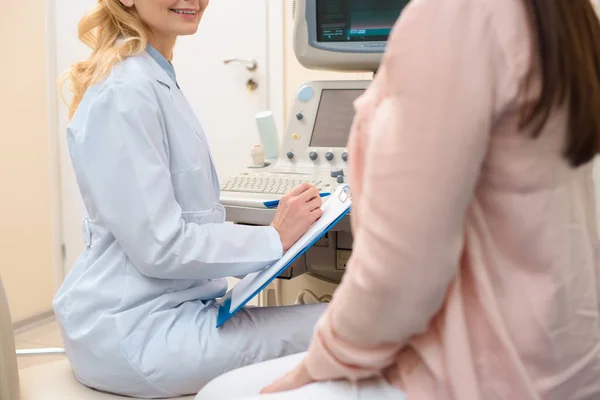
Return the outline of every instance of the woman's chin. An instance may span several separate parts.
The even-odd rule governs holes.
[[[198,27],[197,25],[195,26],[185,27],[181,29],[178,30],[178,36],[186,36],[193,35],[198,32]]]

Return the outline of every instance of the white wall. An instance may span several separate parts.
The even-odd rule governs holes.
[[[46,94],[46,53],[44,0],[34,0],[25,6],[5,6],[0,13],[0,47],[5,58],[0,63],[0,75],[4,77],[0,91],[0,119],[2,123],[0,142],[0,274],[6,289],[13,319],[16,323],[51,310],[51,303],[54,292],[53,251],[52,199],[54,187],[52,188]]]

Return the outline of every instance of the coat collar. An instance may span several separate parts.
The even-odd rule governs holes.
[[[153,45],[148,44],[146,48],[146,52],[164,71],[168,75],[170,79],[172,84],[174,83],[177,88],[179,88],[174,67],[157,49],[152,46]],[[162,82],[163,84],[166,82]]]
[[[173,76],[164,68],[147,50],[136,58],[143,62],[144,69],[148,72],[148,74],[160,84],[170,90],[179,90],[179,87],[175,78],[173,68]],[[167,63],[169,62],[165,60]]]

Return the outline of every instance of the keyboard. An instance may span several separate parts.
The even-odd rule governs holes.
[[[240,173],[240,174],[230,178],[220,186],[222,192],[265,194],[274,195],[283,195],[302,183],[307,182],[316,188],[320,191],[331,185],[311,176],[306,177],[287,174],[261,173],[260,174]]]

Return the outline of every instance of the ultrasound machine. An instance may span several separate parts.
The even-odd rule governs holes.
[[[247,169],[221,183],[221,202],[226,207],[228,221],[240,224],[269,225],[276,211],[266,207],[265,202],[279,199],[287,192],[302,182],[308,182],[324,193],[333,192],[338,184],[348,183],[348,166],[349,156],[346,146],[354,115],[353,103],[367,88],[371,81],[315,81],[303,83],[297,90],[279,151],[279,157],[264,168]],[[391,29],[409,0],[296,0],[294,4],[294,49],[296,57],[303,66],[310,69],[377,73]],[[318,243],[311,248],[294,268],[281,277],[288,279],[307,272],[314,277],[334,283],[340,283],[352,250],[353,242],[349,217],[341,222]]]

